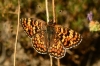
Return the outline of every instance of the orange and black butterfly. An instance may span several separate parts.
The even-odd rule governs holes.
[[[62,27],[61,25],[58,25],[54,23],[48,23],[48,24],[45,22],[41,20],[32,18],[22,18],[21,21],[22,26],[24,30],[31,39],[32,41],[33,48],[39,53],[43,54],[47,54],[47,53],[51,56],[55,58],[60,58],[64,57],[66,53],[66,49],[69,49],[75,46],[76,46],[81,43],[82,39],[82,36],[78,33],[73,30],[70,29],[66,27]]]

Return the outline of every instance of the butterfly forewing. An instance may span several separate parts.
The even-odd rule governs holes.
[[[59,26],[61,25],[56,25],[55,28],[55,30],[57,34],[59,39],[62,43],[65,48],[68,49],[72,48],[73,47],[78,45],[78,43],[79,45],[82,40],[82,38],[80,34],[72,30],[65,27]]]
[[[47,25],[45,24],[47,23],[41,20],[39,20],[32,18],[22,18],[21,21],[22,26],[24,30],[31,39],[33,36],[34,35],[42,30],[45,30],[46,28],[47,27],[43,25]]]

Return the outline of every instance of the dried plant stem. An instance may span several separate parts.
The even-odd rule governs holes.
[[[52,4],[53,14],[53,22],[55,23],[56,22],[55,13],[55,7],[54,3],[55,5],[54,0],[52,0]]]
[[[48,6],[48,2],[49,1],[45,0],[46,7],[46,11],[47,23],[49,22],[49,17]]]
[[[15,44],[14,49],[14,66],[16,65],[16,51],[17,41],[18,35],[19,25],[20,13],[20,4],[19,0],[18,1],[18,22],[17,27],[16,38],[15,42],[14,46]]]
[[[58,66],[60,66],[60,59],[57,59],[57,62]]]
[[[48,0],[45,0],[46,7],[46,11],[47,23],[49,22],[49,17],[48,6]],[[52,66],[52,57],[50,55],[50,66]]]
[[[51,55],[50,57],[50,63],[51,65],[49,66],[52,66],[52,60],[53,62]]]
[[[52,0],[52,4],[53,14],[53,22],[56,23],[55,11],[55,5],[54,0]],[[60,66],[60,59],[57,59],[58,66]]]
[[[71,55],[73,55],[73,53],[69,50],[68,49],[65,51]]]

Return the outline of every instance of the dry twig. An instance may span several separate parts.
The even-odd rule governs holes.
[[[53,22],[56,23],[55,11],[55,5],[54,0],[52,0],[52,4],[53,14]],[[57,59],[58,66],[60,66],[60,59]]]
[[[18,36],[19,26],[20,14],[20,1],[18,0],[18,21],[17,28],[16,37],[14,49],[14,66],[16,65],[16,52],[17,40]]]
[[[48,6],[48,2],[49,1],[45,0],[46,7],[46,11],[47,23],[49,22],[49,17]],[[52,66],[52,57],[50,55],[50,63],[51,65],[49,66]]]

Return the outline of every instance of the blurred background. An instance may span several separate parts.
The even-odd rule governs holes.
[[[55,7],[56,13],[57,23],[61,25],[66,26],[78,32],[83,36],[83,40],[80,45],[79,45],[76,47],[69,50],[72,54],[66,53],[65,57],[60,60],[61,66],[100,66],[100,32],[90,32],[88,26],[89,22],[87,18],[87,14],[91,11],[93,12],[93,20],[95,20],[100,21],[100,0],[55,0]],[[0,0],[0,66],[13,66],[14,45],[15,41],[17,26],[18,21],[17,20],[18,5],[17,0]],[[21,23],[20,23],[18,39],[17,46],[16,62],[16,66],[50,66],[50,59],[48,54],[42,55],[43,54],[38,54],[32,47],[31,41],[22,28]],[[20,14],[20,18],[25,18],[25,17],[29,18],[31,17],[33,18],[37,18],[46,21],[46,15],[45,4],[45,0],[20,0],[20,4],[21,10],[20,8],[21,13]],[[48,4],[49,8],[50,21],[51,19],[52,21],[52,2],[49,0]],[[53,58],[53,66],[57,66],[57,60]]]

